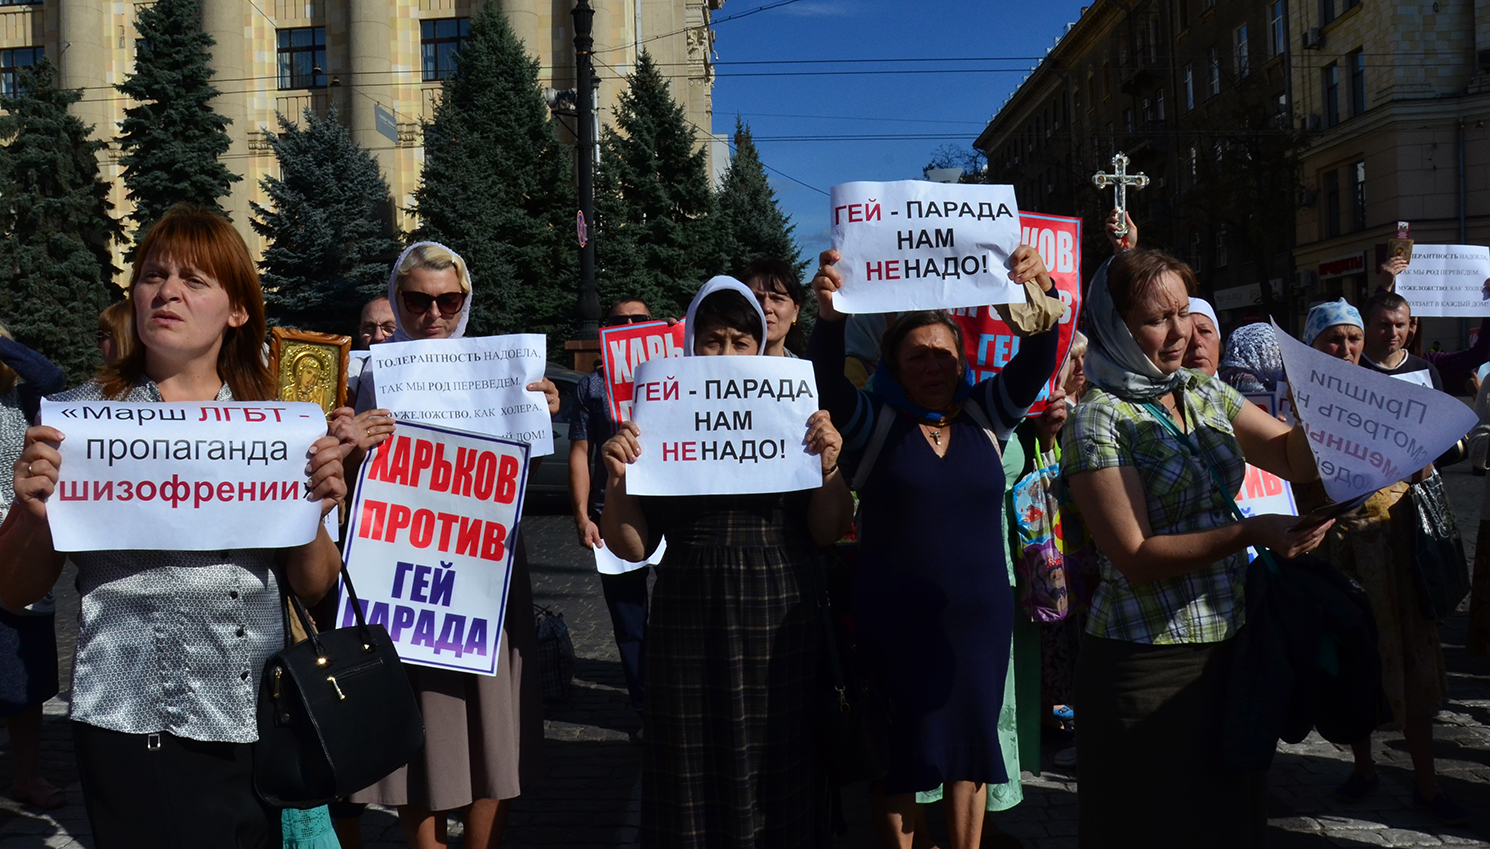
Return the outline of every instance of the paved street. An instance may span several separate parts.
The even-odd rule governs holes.
[[[507,847],[631,847],[638,841],[640,748],[627,740],[637,721],[629,710],[599,585],[587,556],[574,540],[569,519],[558,505],[535,505],[525,523],[537,602],[565,615],[579,658],[575,687],[566,703],[546,706],[546,776],[514,804]],[[1381,791],[1356,806],[1335,801],[1329,791],[1349,773],[1349,751],[1314,737],[1299,746],[1281,746],[1270,776],[1270,843],[1278,847],[1490,846],[1490,662],[1465,659],[1462,649],[1466,615],[1461,610],[1444,629],[1451,698],[1435,729],[1443,787],[1476,816],[1470,828],[1444,829],[1411,808],[1411,771],[1401,734],[1376,735],[1374,743],[1383,778]],[[0,849],[28,847],[92,847],[71,756],[64,692],[48,705],[43,754],[47,775],[69,791],[70,805],[49,817],[0,798]],[[985,845],[1052,849],[1075,846],[1075,775],[1055,768],[1047,751],[1042,777],[1026,774],[1026,802],[990,820],[1008,836],[990,835]],[[1460,465],[1445,473],[1471,556],[1485,482]],[[851,832],[840,846],[871,846],[865,787],[848,787],[844,796]],[[68,573],[59,589],[59,640],[66,682],[73,644],[77,601]],[[369,847],[403,846],[393,813],[373,808],[363,819],[364,834]],[[0,746],[0,788],[10,787],[11,769],[6,746]],[[933,811],[932,822],[945,846],[940,817]]]

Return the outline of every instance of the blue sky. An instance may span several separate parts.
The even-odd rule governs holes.
[[[784,211],[792,217],[805,260],[827,246],[828,197],[783,175],[823,190],[847,181],[917,179],[937,148],[949,142],[967,148],[1034,63],[1079,14],[1081,0],[1047,0],[1015,3],[1004,0],[797,0],[734,20],[723,20],[782,0],[730,0],[714,14],[718,77],[713,93],[715,133],[731,133],[738,114],[750,125]],[[802,140],[771,141],[772,137],[942,135],[950,138]],[[827,70],[877,73],[822,75]],[[747,74],[806,74],[797,76],[747,76]],[[891,59],[929,60],[897,63]],[[1025,57],[994,61],[991,57]]]

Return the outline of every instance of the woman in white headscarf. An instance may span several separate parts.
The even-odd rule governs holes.
[[[642,790],[642,845],[658,849],[677,847],[805,847],[825,845],[826,829],[819,736],[816,731],[822,625],[803,585],[804,570],[814,567],[815,549],[830,545],[848,531],[853,503],[837,464],[842,439],[822,410],[805,422],[808,449],[821,457],[824,484],[818,489],[772,494],[641,498],[626,493],[626,468],[641,454],[638,426],[627,422],[603,448],[609,479],[601,527],[605,545],[624,560],[645,560],[665,533],[668,543],[653,592],[645,663],[648,671]],[[752,291],[733,278],[715,277],[702,288],[687,311],[684,356],[763,355],[767,323]]]
[[[408,666],[425,722],[426,745],[422,754],[404,768],[351,798],[353,802],[396,806],[408,844],[416,849],[445,846],[445,811],[465,810],[465,847],[499,846],[510,800],[519,795],[523,780],[532,778],[543,744],[540,688],[537,679],[537,636],[533,627],[531,590],[525,546],[519,535],[499,652],[498,675],[488,676],[416,666]],[[418,242],[401,253],[390,277],[389,290],[397,327],[392,341],[462,338],[466,329],[472,301],[472,277],[463,259],[451,249],[434,242]],[[352,468],[394,431],[391,411],[377,408],[371,363],[361,382],[355,419],[349,408],[336,411],[336,418],[355,422],[359,438],[349,462]],[[558,409],[558,392],[548,379],[527,385],[528,390],[545,392],[551,414]]]

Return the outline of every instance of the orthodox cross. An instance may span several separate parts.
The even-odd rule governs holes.
[[[1129,186],[1139,190],[1146,188],[1150,179],[1142,172],[1130,174],[1127,170],[1129,159],[1123,152],[1118,152],[1112,159],[1113,174],[1098,172],[1091,177],[1094,185],[1100,190],[1113,186],[1115,193],[1113,209],[1118,213],[1117,223],[1118,228],[1115,234],[1119,239],[1124,238],[1129,230],[1126,213],[1126,191]]]

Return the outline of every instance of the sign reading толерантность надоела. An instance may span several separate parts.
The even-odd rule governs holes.
[[[844,285],[833,297],[835,308],[847,313],[876,313],[983,306],[1024,301],[1023,289],[1011,281],[1007,266],[1010,256],[1020,243],[1021,221],[1012,186],[943,184],[920,181],[858,182],[836,185],[831,191],[831,242],[842,258],[836,266]]]

